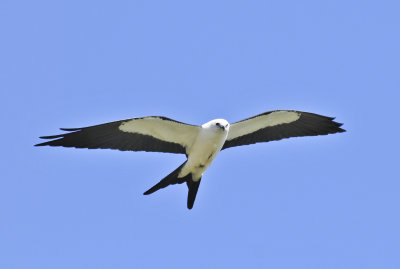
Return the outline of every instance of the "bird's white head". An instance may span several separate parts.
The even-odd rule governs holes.
[[[202,125],[203,128],[212,129],[212,130],[228,132],[229,130],[230,124],[224,119],[214,119]]]

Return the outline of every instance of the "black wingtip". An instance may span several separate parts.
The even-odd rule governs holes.
[[[155,192],[155,190],[151,190],[154,188],[150,188],[150,189],[143,193],[143,195],[147,195],[151,194]]]
[[[53,139],[62,138],[65,136],[63,135],[55,135],[51,136],[44,136],[38,137],[41,139]],[[36,148],[36,146],[40,146],[53,145],[50,143],[54,141],[49,141],[47,142],[39,143],[34,145]]]
[[[51,139],[64,138],[66,134],[61,134],[59,135],[45,136],[41,136],[38,138],[43,139]],[[68,131],[70,132],[82,130],[82,128],[60,128],[60,130],[64,131]],[[47,144],[45,143],[41,143],[36,145],[34,146],[43,146]]]
[[[61,138],[65,136],[63,135],[55,135],[51,136],[44,136],[38,137],[41,139],[50,139]]]
[[[82,128],[60,128],[60,130],[65,131],[70,131],[70,132],[74,131],[78,131],[84,129]]]
[[[64,136],[68,134],[68,133],[64,134],[48,136],[42,136],[38,138],[45,139],[53,139],[66,137]],[[81,128],[60,128],[60,130],[70,132],[79,131],[83,129]]]
[[[343,123],[339,123],[334,121],[332,122],[335,123],[335,124],[337,128],[336,127],[336,132],[341,133],[346,132],[346,130],[340,127],[343,126]]]
[[[51,145],[48,143],[52,142],[50,141],[46,142],[40,143],[34,145],[35,147],[42,146]]]

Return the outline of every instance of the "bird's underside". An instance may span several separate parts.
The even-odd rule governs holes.
[[[88,127],[68,129],[61,128],[68,133],[57,135],[40,137],[51,140],[35,146],[56,146],[95,149],[116,149],[124,151],[137,151],[181,153],[187,155],[187,160],[181,165],[158,183],[143,194],[147,195],[173,184],[187,183],[188,189],[187,208],[192,209],[203,173],[209,166],[220,151],[227,148],[294,137],[324,135],[345,132],[341,127],[341,123],[335,122],[333,118],[312,113],[290,110],[278,110],[266,112],[231,124],[222,119],[213,120],[200,126],[186,124],[165,117],[155,116],[127,119]]]

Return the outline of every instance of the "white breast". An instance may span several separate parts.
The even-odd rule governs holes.
[[[186,165],[182,169],[178,177],[183,177],[191,173],[194,181],[199,180],[204,172],[209,166],[212,162],[221,149],[227,137],[229,128],[225,130],[220,129],[203,125],[202,129],[188,153],[188,159]]]

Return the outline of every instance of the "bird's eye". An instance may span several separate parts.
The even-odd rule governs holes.
[[[219,122],[216,123],[217,126],[221,126]]]

